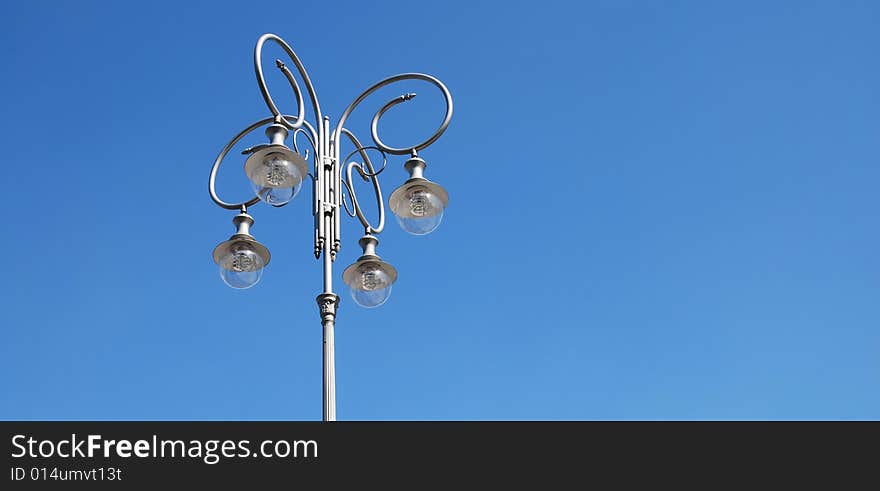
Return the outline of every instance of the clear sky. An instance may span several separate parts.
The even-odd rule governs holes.
[[[873,1],[668,2],[606,1],[577,2],[5,2],[2,6],[0,99],[6,274],[0,290],[0,419],[313,420],[321,418],[321,330],[315,297],[321,291],[321,267],[312,254],[309,190],[285,208],[253,207],[254,233],[274,254],[260,285],[238,292],[221,283],[210,251],[233,233],[232,214],[213,205],[206,190],[211,163],[223,145],[243,127],[268,115],[251,68],[253,44],[263,32],[275,32],[292,44],[315,82],[323,112],[335,119],[362,90],[385,76],[413,70],[434,74],[448,84],[456,112],[445,136],[423,152],[429,177],[449,190],[450,205],[441,228],[427,237],[408,236],[391,217],[378,251],[401,272],[388,304],[370,311],[356,306],[341,283],[341,271],[358,256],[359,226],[347,220],[335,278],[342,298],[337,327],[338,413],[339,419],[878,419],[880,415],[880,202],[879,6]],[[420,95],[383,119],[383,140],[402,146],[429,135],[442,116],[440,93],[417,82],[392,88],[366,102],[348,127],[369,141],[369,117],[389,98],[412,90]],[[241,156],[235,155],[221,170],[218,190],[231,201],[249,197]],[[285,112],[295,112],[294,102],[270,60],[281,51],[266,48],[271,88]],[[395,157],[381,181],[386,195],[407,177]],[[375,216],[367,186],[359,189],[368,214]],[[257,133],[240,147],[266,141]]]

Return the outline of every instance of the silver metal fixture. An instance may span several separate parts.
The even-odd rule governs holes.
[[[233,220],[238,232],[214,249],[214,261],[219,265],[222,279],[233,288],[249,288],[257,283],[270,259],[269,251],[249,234],[254,221],[246,210],[261,201],[279,208],[294,199],[306,178],[310,177],[313,185],[314,251],[315,259],[323,259],[323,291],[317,297],[323,330],[323,421],[336,421],[334,327],[340,298],[334,293],[332,265],[341,246],[341,209],[364,226],[364,235],[359,241],[364,254],[344,271],[343,277],[355,302],[366,307],[377,307],[387,301],[397,276],[397,270],[377,255],[377,236],[384,228],[385,208],[378,177],[386,168],[388,155],[410,155],[404,166],[410,177],[390,195],[389,205],[401,226],[410,234],[425,235],[438,227],[448,202],[448,194],[442,187],[422,177],[427,164],[417,154],[437,140],[448,127],[453,111],[452,97],[445,85],[435,77],[419,73],[406,73],[389,77],[374,84],[358,96],[344,111],[332,131],[329,117],[322,113],[313,84],[299,58],[284,40],[273,34],[265,34],[258,39],[254,52],[254,68],[261,94],[272,116],[253,123],[238,133],[221,151],[215,160],[209,176],[209,195],[220,208],[240,211]],[[349,116],[360,103],[380,88],[404,80],[417,80],[430,83],[441,91],[445,99],[446,111],[440,126],[425,141],[406,147],[389,147],[379,138],[378,127],[380,119],[390,108],[414,98],[414,93],[403,94],[382,106],[372,118],[370,130],[373,145],[366,146],[344,125]],[[254,131],[265,126],[269,142],[246,149],[245,173],[255,194],[254,198],[241,203],[224,202],[216,193],[215,182],[218,169],[231,148]],[[279,59],[275,64],[288,81],[297,103],[297,116],[281,114],[270,94],[264,78],[261,54],[263,46],[268,40],[278,44],[291,59],[310,99],[314,120],[306,119],[303,93],[293,72]],[[353,171],[372,184],[378,210],[377,223],[371,224],[365,216],[353,184]],[[296,142],[301,134],[311,146],[312,172],[309,171],[309,151],[300,152]],[[376,171],[368,153],[372,150],[382,154],[382,166]],[[340,158],[343,139],[354,148],[345,158]],[[291,136],[292,150],[284,143]],[[348,161],[357,155],[360,161]]]
[[[265,246],[254,239],[250,232],[250,228],[254,223],[253,218],[246,213],[246,208],[242,205],[241,212],[233,218],[233,223],[236,227],[237,232],[227,240],[217,245],[212,253],[215,263],[219,265],[221,277],[228,286],[238,289],[244,289],[252,287],[260,280],[263,269],[269,262],[271,258],[269,251]]]
[[[349,287],[353,300],[359,305],[369,308],[377,307],[385,303],[390,296],[392,285],[397,280],[397,271],[392,265],[382,261],[375,251],[379,240],[371,235],[365,235],[358,241],[363,250],[363,255],[354,263],[346,268],[343,274],[343,280]]]
[[[282,206],[292,200],[300,190],[302,182],[308,174],[309,168],[308,163],[305,158],[289,149],[284,143],[289,131],[281,124],[276,123],[269,126],[266,131],[271,143],[256,146],[245,150],[243,154],[250,154],[245,163],[245,172],[256,195],[263,201],[274,206]]]
[[[441,186],[424,178],[423,173],[426,166],[425,160],[413,155],[406,163],[404,167],[410,173],[410,178],[402,185],[393,191],[389,198],[389,204],[401,227],[406,231],[414,235],[424,235],[430,233],[438,227],[442,219],[444,211],[448,203],[448,194]]]

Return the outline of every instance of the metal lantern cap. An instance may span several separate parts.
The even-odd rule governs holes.
[[[388,275],[389,279],[392,284],[396,281],[398,274],[396,269],[390,264],[381,260],[381,258],[375,253],[375,249],[378,244],[378,239],[371,235],[365,235],[359,240],[359,244],[363,249],[364,253],[357,261],[346,268],[343,273],[343,281],[351,287],[356,284],[356,276],[360,267],[364,265],[374,264]]]
[[[269,264],[271,257],[270,253],[267,247],[262,244],[249,235],[241,234],[235,234],[228,240],[221,243],[216,246],[213,252],[213,258],[215,263],[220,265],[223,258],[229,254],[236,251],[241,246],[246,245],[258,255],[263,261],[263,267]]]
[[[371,255],[365,255],[360,257],[357,261],[346,268],[343,273],[343,280],[350,288],[357,284],[356,277],[359,268],[363,265],[367,265],[374,264],[388,275],[390,283],[392,284],[396,281],[398,274],[396,269],[390,264],[381,260],[379,256]]]
[[[253,171],[262,164],[264,158],[271,153],[282,153],[286,159],[292,162],[299,172],[303,181],[309,172],[309,167],[307,161],[299,154],[293,151],[284,144],[267,144],[255,147],[255,149],[246,160],[244,169],[247,176],[251,176]],[[274,186],[265,186],[269,188]],[[281,186],[285,188],[290,186]]]
[[[443,207],[446,208],[448,204],[448,193],[442,186],[422,177],[409,179],[393,191],[389,197],[389,204],[391,211],[398,215],[404,205],[403,195],[410,189],[417,186],[421,186],[427,188],[429,192],[438,197],[442,203]]]

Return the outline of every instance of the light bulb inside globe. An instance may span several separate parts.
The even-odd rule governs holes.
[[[220,258],[219,263],[220,275],[223,281],[229,286],[236,289],[246,289],[255,285],[260,281],[265,263],[262,257],[256,252],[254,247],[246,241],[239,241],[229,247],[227,253]]]
[[[448,198],[442,187],[425,179],[415,179],[409,181],[393,192],[389,199],[389,205],[399,224],[406,232],[416,235],[425,235],[436,229],[441,223]]]

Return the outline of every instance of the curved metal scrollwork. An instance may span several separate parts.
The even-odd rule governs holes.
[[[415,145],[400,148],[390,147],[384,144],[378,136],[378,122],[382,115],[390,108],[400,103],[410,100],[415,97],[414,93],[405,94],[394,99],[386,104],[377,112],[372,121],[371,128],[371,134],[376,146],[386,153],[394,155],[404,155],[424,149],[435,141],[444,133],[450,122],[453,111],[453,104],[451,94],[444,84],[435,77],[420,73],[405,73],[390,77],[378,82],[369,88],[350,104],[341,117],[334,132],[334,140],[338,143],[340,134],[348,117],[359,104],[370,95],[379,89],[393,83],[405,80],[420,80],[429,82],[441,90],[445,99],[446,109],[444,118],[437,130],[427,139]]]
[[[301,134],[305,135],[312,148],[313,155],[317,155],[317,145],[310,134],[301,128],[297,128],[294,132],[292,136],[292,144],[293,148],[296,153],[301,153],[299,149],[297,142],[297,136]],[[307,160],[309,159],[309,152],[307,148],[304,155],[303,153],[303,157]]]
[[[254,70],[262,96],[273,117],[261,120],[249,126],[230,141],[219,154],[213,165],[209,181],[209,192],[215,203],[224,208],[234,210],[244,206],[250,206],[260,201],[256,197],[241,203],[228,203],[219,198],[215,189],[216,174],[221,163],[231,148],[243,138],[256,129],[271,122],[279,123],[293,130],[293,148],[299,153],[296,137],[303,131],[313,148],[316,161],[329,149],[336,158],[340,153],[340,141],[343,134],[349,138],[356,148],[346,159],[335,160],[340,166],[355,153],[360,153],[364,162],[349,164],[346,170],[346,180],[344,184],[348,188],[354,210],[347,210],[351,216],[356,216],[368,231],[380,232],[384,225],[384,206],[377,178],[387,163],[387,154],[402,155],[418,152],[438,139],[445,131],[452,117],[453,105],[451,94],[444,84],[435,77],[420,73],[405,73],[386,78],[369,87],[349,105],[340,118],[329,144],[325,140],[323,117],[314,87],[301,61],[289,44],[275,34],[267,33],[258,38],[254,51]],[[405,147],[390,147],[381,140],[378,130],[379,120],[392,107],[414,98],[416,94],[408,93],[391,100],[378,110],[371,121],[371,135],[375,146],[364,146],[344,125],[349,116],[360,103],[380,88],[403,80],[419,80],[431,83],[442,92],[446,105],[445,115],[440,125],[429,138],[417,144]],[[313,126],[306,120],[302,90],[290,69],[280,60],[276,60],[276,64],[288,81],[298,104],[296,116],[285,115],[279,110],[270,93],[266,83],[262,65],[262,48],[268,40],[278,44],[292,60],[305,84],[311,101],[317,125]],[[378,227],[374,227],[365,219],[352,186],[350,177],[352,169],[357,169],[362,178],[372,180],[380,213]],[[376,172],[365,150],[372,148],[383,153],[383,166]],[[341,179],[341,167],[334,172]],[[343,199],[337,204],[347,205]]]
[[[378,175],[387,167],[387,155],[378,146],[363,146],[355,136],[348,130],[343,128],[341,132],[349,138],[356,149],[339,162],[344,163],[358,152],[363,160],[363,164],[356,162],[349,162],[346,167],[345,178],[342,182],[348,191],[353,209],[349,209],[343,196],[341,200],[349,216],[358,218],[365,229],[365,234],[379,234],[384,228],[385,215],[384,208],[384,203],[378,179]],[[378,209],[379,217],[377,226],[372,226],[364,215],[356,194],[352,177],[352,172],[355,168],[363,180],[372,182]],[[376,171],[366,151],[372,149],[382,152],[383,160],[381,168]]]
[[[293,61],[305,84],[308,91],[318,125],[319,134],[324,134],[321,127],[322,115],[314,87],[303,65],[289,44],[275,34],[267,33],[258,39],[254,52],[254,68],[260,90],[269,109],[275,117],[281,117],[281,123],[292,129],[296,129],[303,125],[304,120],[304,105],[301,91],[295,79],[290,71],[280,60],[276,60],[276,64],[288,80],[297,99],[298,107],[298,116],[292,124],[280,112],[270,94],[264,78],[262,66],[262,48],[266,41],[272,41],[279,45]],[[317,134],[315,140],[320,140]]]
[[[256,129],[271,123],[280,124],[292,131],[292,145],[294,152],[302,154],[297,137],[303,132],[313,149],[314,172],[309,174],[314,182],[313,211],[315,218],[315,253],[318,258],[323,251],[334,259],[340,243],[340,217],[343,207],[348,215],[359,220],[367,234],[378,234],[383,230],[385,221],[385,205],[378,179],[379,174],[386,168],[388,155],[413,155],[435,142],[447,129],[453,113],[453,104],[450,91],[440,80],[430,75],[419,73],[404,73],[383,79],[366,89],[345,109],[332,132],[328,118],[323,116],[314,87],[301,61],[289,44],[275,34],[267,33],[258,38],[254,51],[254,71],[261,94],[272,116],[252,124],[236,135],[223,149],[214,162],[209,181],[209,193],[215,203],[225,209],[236,210],[256,204],[260,199],[256,197],[240,203],[231,203],[221,200],[215,191],[215,180],[220,165],[232,147]],[[440,124],[429,137],[415,144],[402,147],[393,147],[386,144],[379,135],[379,122],[384,115],[394,107],[415,97],[415,93],[408,93],[393,99],[382,106],[371,119],[370,129],[373,145],[365,146],[345,126],[347,119],[362,102],[381,88],[406,80],[426,81],[439,89],[445,100],[445,114]],[[280,46],[295,66],[298,76],[280,60],[276,60],[276,65],[288,82],[298,106],[295,116],[282,113],[275,102],[266,83],[262,62],[262,51],[266,42],[273,42]],[[354,187],[353,174],[355,169],[364,181],[371,181],[378,210],[378,218],[375,226],[366,218]],[[306,113],[303,91],[300,84],[304,84],[304,90],[308,93],[315,119],[310,123]],[[346,137],[355,148],[345,159],[340,159],[342,141]],[[368,153],[369,149],[382,153],[383,161],[377,171]],[[356,153],[360,155],[361,162],[348,162]],[[305,157],[310,158],[306,149]]]

